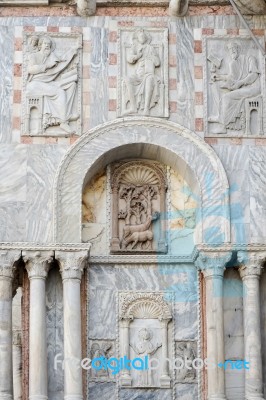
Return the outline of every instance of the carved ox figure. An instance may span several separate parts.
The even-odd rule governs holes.
[[[124,226],[123,230],[122,249],[124,249],[129,245],[127,244],[132,243],[132,245],[131,249],[135,248],[135,246],[139,243],[144,243],[147,241],[151,241],[153,238],[153,232],[149,229],[151,225],[152,221],[157,220],[159,217],[159,212],[155,212],[153,215],[149,215],[144,223],[137,225],[128,225]]]

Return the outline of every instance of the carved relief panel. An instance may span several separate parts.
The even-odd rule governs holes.
[[[23,110],[22,114],[23,128],[23,134],[28,135],[44,135],[55,136],[77,134],[81,134],[81,58],[82,38],[81,34],[47,33],[35,33],[33,34],[25,34],[24,39],[23,62]]]
[[[165,240],[165,199],[167,187],[165,169],[158,163],[154,162],[148,161],[131,161],[119,163],[112,165],[111,181],[112,222],[111,252],[166,252],[167,248]]]
[[[116,357],[115,346],[115,342],[110,340],[90,340],[88,344],[89,352],[89,357],[91,360],[102,357],[106,359],[110,359],[112,357]],[[88,370],[88,380],[91,382],[103,382],[116,381],[115,376],[110,369],[99,368],[98,371],[95,367]]]
[[[150,365],[157,368],[149,368],[139,371],[134,368],[130,370],[124,369],[121,374],[120,379],[120,385],[128,387],[153,387],[166,388],[171,386],[171,381],[169,368],[169,364],[166,360],[170,355],[172,348],[170,321],[172,320],[172,294],[169,292],[166,299],[166,292],[119,292],[119,333],[120,357],[126,357],[131,360],[138,358],[144,361],[145,357],[149,359]]]
[[[169,113],[168,106],[168,29],[136,28],[120,29],[119,62],[120,74],[119,72],[118,116],[131,115],[138,115],[162,117],[168,117]]]
[[[180,342],[176,342],[176,359],[180,360],[179,364],[177,363],[178,368],[176,370],[176,381],[183,383],[192,383],[196,382],[196,376],[197,378],[196,369],[192,365],[193,360],[197,359],[197,342],[189,341],[184,341]]]
[[[264,75],[264,70],[262,58],[258,49],[252,40],[248,38],[227,38],[213,37],[205,40],[206,63],[205,78],[205,94],[207,102],[206,111],[206,123],[208,135],[219,134],[226,134],[234,136],[251,135],[262,135],[263,131]]]

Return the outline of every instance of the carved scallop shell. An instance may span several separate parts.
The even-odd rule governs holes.
[[[160,317],[162,313],[162,311],[161,307],[153,302],[145,301],[146,302],[142,301],[140,302],[135,304],[131,307],[130,312],[134,317],[134,318],[145,319],[156,319]]]
[[[147,184],[151,185],[155,185],[159,184],[159,180],[157,176],[152,169],[145,166],[135,165],[137,166],[132,166],[124,171],[121,175],[120,178],[120,182],[126,184],[132,184],[136,186],[142,186]]]

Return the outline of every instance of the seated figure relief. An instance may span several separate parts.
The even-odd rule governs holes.
[[[56,43],[54,39],[47,35],[42,36],[33,36],[29,38],[27,49],[26,88],[26,122],[24,130],[25,134],[49,134],[49,127],[57,127],[57,134],[69,134],[76,133],[76,129],[75,124],[70,124],[80,118],[77,107],[78,65],[78,55],[80,46],[77,40],[75,45],[64,52],[57,52]],[[36,125],[36,118],[38,122]]]
[[[227,52],[227,58],[220,58],[210,53],[208,57],[210,68],[209,95],[209,114],[208,118],[209,128],[209,133],[213,133],[222,134],[231,133],[260,134],[262,129],[262,117],[261,78],[260,80],[261,72],[259,66],[258,60],[253,54],[244,54],[242,44],[236,40],[230,40],[225,47]]]
[[[121,31],[120,62],[121,62],[120,91],[121,102],[120,107],[120,115],[168,116],[168,108],[166,103],[167,65],[167,30],[151,30],[139,28],[132,31]]]

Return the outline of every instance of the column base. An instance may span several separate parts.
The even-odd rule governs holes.
[[[13,396],[9,394],[1,393],[0,394],[0,400],[13,400]]]
[[[262,394],[257,394],[255,395],[247,395],[245,396],[245,400],[265,400],[265,399]]]
[[[30,395],[29,398],[29,400],[48,400],[48,397],[43,395]]]
[[[210,396],[209,395],[208,400],[227,400],[226,396],[223,394],[215,394]]]
[[[171,380],[169,376],[165,375],[166,376],[161,376],[160,381],[160,387],[165,388],[170,388],[171,386]]]
[[[131,387],[132,383],[132,378],[129,376],[121,376],[120,381],[121,386],[126,387]]]
[[[64,400],[83,400],[83,395],[78,395],[72,394],[74,395],[66,395],[64,396]]]

